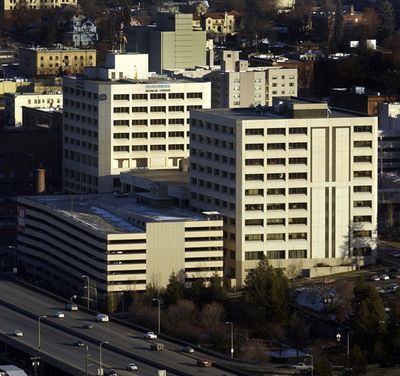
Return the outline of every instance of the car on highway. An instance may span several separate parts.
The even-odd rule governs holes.
[[[160,343],[153,343],[150,345],[150,349],[153,351],[163,351],[164,349],[164,344]]]
[[[18,337],[22,337],[23,335],[23,331],[18,329],[15,329],[13,335],[14,333],[14,336]]]
[[[56,311],[53,315],[53,317],[58,318],[64,318],[65,316],[63,312],[61,311],[57,312]]]
[[[383,280],[389,280],[390,279],[389,275],[385,274],[384,274],[380,276],[380,279]]]
[[[85,343],[82,340],[76,339],[73,340],[73,345],[76,346],[80,347],[84,347]]]
[[[293,365],[292,363],[291,368],[298,370],[302,370],[306,371],[307,370],[311,370],[313,367],[310,365],[308,365],[302,362],[294,364]]]
[[[380,281],[380,277],[376,275],[373,276],[369,279],[372,281]]]
[[[83,328],[88,329],[93,329],[94,326],[95,325],[89,322],[83,324]]]
[[[391,252],[390,255],[391,257],[396,258],[400,258],[400,250],[395,250]]]
[[[144,339],[157,339],[157,335],[153,332],[149,331],[151,332],[146,332],[144,335]]]
[[[109,376],[118,376],[118,374],[115,370],[111,370],[107,372],[106,375]]]
[[[65,310],[70,311],[78,311],[78,307],[77,304],[69,303],[68,302],[65,306]]]
[[[95,316],[95,320],[99,322],[108,322],[109,320],[109,316],[105,314],[100,313]]]
[[[187,353],[194,353],[194,349],[190,346],[185,346],[184,348],[183,346],[182,352]]]
[[[212,362],[210,360],[204,359],[198,359],[197,362],[197,366],[207,368],[211,368],[212,366]]]
[[[138,368],[135,363],[129,363],[126,368],[129,371],[137,371],[138,369]]]

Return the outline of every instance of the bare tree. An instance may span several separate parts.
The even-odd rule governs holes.
[[[387,227],[393,227],[395,223],[395,212],[396,206],[393,204],[387,204],[386,207],[385,213],[386,219],[386,223]]]

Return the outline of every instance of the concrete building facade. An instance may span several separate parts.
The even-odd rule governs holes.
[[[30,93],[9,93],[5,94],[5,121],[7,126],[21,126],[23,119],[23,107],[50,109],[58,109],[62,108],[63,96],[62,91],[56,92]]]
[[[126,31],[128,43],[126,49],[131,52],[149,53],[149,70],[160,73],[165,69],[173,69],[192,68],[196,66],[204,66],[206,63],[206,32],[199,30],[193,30],[192,19],[192,14],[169,13],[159,13],[156,27],[152,26],[126,27]]]
[[[58,8],[64,6],[77,6],[77,0],[42,0],[38,1],[16,0],[0,0],[0,12],[8,11],[19,8],[32,9],[39,9]]]
[[[130,79],[106,80],[84,77],[65,77],[63,86],[64,96],[64,189],[68,192],[95,192],[102,193],[120,190],[121,186],[119,176],[120,172],[132,169],[143,169],[178,168],[180,160],[189,157],[189,114],[192,109],[211,108],[210,83],[192,80],[168,80],[162,79],[140,80]]]
[[[28,276],[40,283],[47,283],[61,292],[78,291],[82,286],[82,275],[88,275],[92,285],[96,286],[100,300],[107,295],[124,291],[138,291],[145,290],[147,285],[162,287],[168,283],[169,277],[173,271],[186,282],[190,282],[201,279],[206,281],[216,273],[222,277],[223,254],[222,247],[222,219],[216,214],[199,214],[174,208],[149,208],[138,203],[134,196],[98,195],[76,196],[53,196],[19,197],[18,202],[18,253],[19,263],[24,266]]]
[[[191,115],[190,203],[194,210],[218,210],[224,217],[225,275],[235,284],[242,285],[248,271],[255,267],[264,255],[274,267],[286,268],[293,265],[311,276],[324,272],[315,268],[319,265],[330,265],[327,273],[332,273],[334,266],[371,261],[375,258],[377,211],[377,118],[329,110],[325,103],[310,103],[293,101],[276,104],[275,110],[243,109],[194,111]]]
[[[28,77],[37,76],[60,75],[61,73],[66,72],[75,74],[83,72],[83,68],[87,66],[96,66],[96,49],[79,49],[68,47],[59,46],[52,49],[41,47],[24,47],[19,49],[19,64],[20,72]]]

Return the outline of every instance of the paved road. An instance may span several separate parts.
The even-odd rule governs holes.
[[[78,337],[63,332],[50,326],[45,323],[41,323],[41,356],[44,358],[50,357],[58,360],[74,368],[82,371],[82,374],[86,367],[86,348],[77,347],[73,345],[73,340]],[[12,337],[13,340],[32,347],[34,350],[31,355],[36,354],[38,343],[38,323],[36,319],[27,317],[6,307],[0,306],[0,332]],[[103,369],[116,369],[123,368],[133,360],[129,358],[105,349],[102,351],[103,365]],[[88,349],[88,371],[89,375],[96,375],[99,367],[99,348],[98,343],[87,341]],[[157,369],[136,361],[135,362],[139,369],[136,375],[157,375]],[[14,337],[13,333],[15,329],[23,330],[23,337]]]
[[[160,340],[166,347],[165,351],[154,352],[149,349],[151,341],[144,340],[141,332],[113,322],[103,323],[95,323],[93,315],[82,311],[76,312],[65,312],[65,318],[58,318],[50,317],[52,313],[63,310],[64,306],[62,302],[34,291],[30,290],[8,281],[0,281],[0,307],[3,300],[36,315],[50,315],[42,320],[42,337],[45,338],[47,330],[51,330],[47,324],[53,323],[57,325],[61,325],[63,330],[73,331],[73,335],[69,334],[65,340],[61,340],[57,335],[50,334],[45,341],[57,340],[57,348],[67,348],[74,353],[79,353],[79,349],[69,345],[73,338],[82,338],[94,344],[104,341],[110,341],[102,347],[106,350],[114,347],[126,353],[133,361],[137,362],[135,359],[158,363],[165,368],[169,367],[179,373],[190,375],[211,375],[220,376],[228,373],[215,367],[208,369],[201,368],[196,366],[196,358],[211,358],[206,355],[198,353],[192,355],[181,353],[182,346],[164,340]],[[114,352],[105,352],[105,359],[115,368],[125,367],[128,362],[126,358],[122,359]],[[37,335],[37,327],[24,329],[25,316],[15,315],[16,321],[9,323],[15,329],[16,325],[26,331],[26,338]],[[91,329],[85,329],[81,326],[86,322],[93,322],[95,327]],[[41,346],[45,349],[49,344]],[[235,374],[229,371],[230,376]],[[78,356],[80,362],[84,361]],[[3,323],[4,317],[0,322]]]

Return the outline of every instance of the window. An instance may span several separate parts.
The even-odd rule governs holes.
[[[267,189],[267,195],[285,195],[285,188],[276,188],[274,189]]]
[[[251,129],[246,129],[245,131],[245,135],[262,135],[263,137],[264,133],[264,129],[260,128],[249,128]]]
[[[372,223],[372,216],[354,216],[353,219],[354,222],[363,222]]]
[[[285,251],[283,250],[279,251],[267,251],[266,258],[269,259],[285,259]]]
[[[168,109],[169,111],[174,112],[184,112],[184,106],[169,106]]]
[[[372,126],[354,126],[354,132],[361,133],[367,132],[368,133],[372,133]]]
[[[248,181],[264,181],[264,175],[262,174],[246,174],[245,176],[245,180]]]
[[[263,189],[246,189],[245,191],[245,195],[248,196],[263,196]]]
[[[184,123],[185,119],[181,118],[173,118],[168,120],[168,124],[179,124],[184,125]]]
[[[148,99],[148,95],[146,94],[132,94],[132,100],[146,100]]]
[[[166,119],[150,119],[150,125],[166,125]]]
[[[285,219],[283,218],[269,218],[271,219],[267,219],[267,225],[285,225]]]
[[[368,163],[372,163],[372,156],[354,156],[354,162],[361,162]]]
[[[307,150],[307,143],[303,142],[299,143],[301,142],[297,142],[295,143],[289,143],[289,149],[302,149]]]
[[[306,196],[307,192],[307,188],[289,188],[289,194],[305,194]]]
[[[165,101],[166,97],[166,94],[160,93],[154,93],[150,94],[150,99],[164,99]]]
[[[285,165],[285,158],[268,158],[267,161],[267,165]]]
[[[370,256],[372,254],[372,250],[371,247],[354,247],[353,250],[353,255],[356,256]]]
[[[354,171],[354,175],[353,173],[354,178],[358,178],[365,177],[371,178],[372,176],[372,171]]]
[[[150,108],[150,112],[166,112],[166,107],[164,106],[151,106]]]
[[[147,145],[136,145],[132,146],[132,151],[146,151],[148,150]]]
[[[114,126],[129,126],[129,120],[114,120],[113,123]]]
[[[169,94],[168,98],[171,99],[184,99],[184,93],[169,93]]]
[[[372,191],[372,186],[355,186],[354,185],[353,190],[355,193],[358,192],[366,192],[371,193]]]
[[[129,133],[114,133],[113,136],[114,139],[129,139]]]
[[[289,173],[289,179],[302,179],[307,180],[307,173]]]
[[[286,143],[267,143],[267,150],[284,150],[286,149],[285,144]]]
[[[306,210],[307,208],[307,203],[289,203],[289,209],[302,209]]]
[[[114,113],[129,113],[129,107],[114,107],[113,110]]]
[[[267,204],[267,210],[285,210],[285,205],[284,203],[280,204],[272,203],[271,204]]]
[[[129,100],[129,94],[114,94],[113,99],[116,100]]]
[[[297,158],[289,158],[289,164],[307,164],[307,158],[305,157],[301,157]]]
[[[190,99],[195,98],[202,99],[203,96],[201,92],[197,92],[193,93],[187,93],[187,98]]]
[[[132,138],[143,138],[147,139],[147,133],[145,132],[135,132],[137,133],[132,133]]]
[[[166,150],[166,146],[164,145],[151,145],[150,148],[150,150],[155,151],[164,151]]]
[[[307,225],[307,218],[289,218],[289,224],[298,224]]]
[[[250,252],[245,252],[245,260],[261,260],[263,257],[264,253],[261,251],[248,251]]]
[[[178,132],[176,131],[172,132],[172,131],[168,133],[168,136],[171,137],[176,137],[183,138],[184,136],[184,132]]]
[[[372,146],[372,141],[354,141],[354,147],[367,147],[371,148]]]
[[[132,112],[139,113],[147,113],[147,107],[132,107]]]
[[[267,174],[267,180],[285,180],[285,174],[283,173],[270,173],[272,174]]]
[[[268,128],[267,130],[267,134],[270,135],[285,135],[286,133],[286,132],[285,128]]]
[[[245,165],[249,166],[256,165],[260,166],[264,166],[264,160],[262,159],[246,159],[245,161]]]
[[[278,240],[282,241],[283,240],[284,242],[285,238],[285,234],[283,233],[280,233],[276,234],[267,234],[267,240]]]
[[[132,125],[142,125],[147,126],[147,119],[134,119],[136,120],[132,120]]]
[[[264,222],[263,219],[246,219],[245,221],[245,225],[248,226],[263,226]]]
[[[248,234],[246,235],[245,236],[245,241],[263,241],[264,239],[264,235],[262,234]]]
[[[289,250],[289,259],[307,258],[307,250],[303,250],[305,249],[301,250]]]
[[[129,152],[129,146],[114,146],[113,149],[114,152]]]
[[[249,151],[254,150],[259,150],[263,151],[264,149],[264,144],[246,144],[245,146],[245,150]]]
[[[168,146],[168,150],[184,150],[184,145],[182,144],[171,144]]]
[[[360,207],[367,207],[372,208],[372,201],[368,200],[361,200],[359,201],[354,201],[353,205],[355,208]]]
[[[166,132],[151,132],[150,135],[151,138],[166,138]]]
[[[289,236],[289,240],[294,240],[298,239],[307,240],[307,233],[303,232],[299,232],[301,233],[290,233]]]
[[[264,210],[264,206],[261,204],[246,204],[245,207],[245,211],[262,211]]]
[[[353,236],[356,237],[370,237],[372,236],[372,232],[367,230],[360,230],[356,231],[353,231]]]

